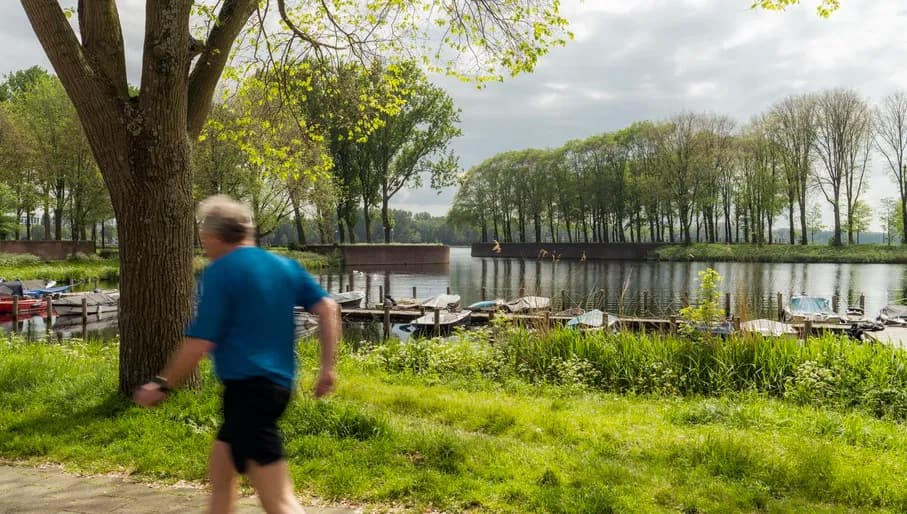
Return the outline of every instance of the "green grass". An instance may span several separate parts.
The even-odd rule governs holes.
[[[761,245],[743,244],[693,244],[691,245],[666,245],[655,250],[654,259],[672,261],[702,261],[759,262],[810,262],[815,263],[824,262],[835,263],[839,262],[856,263],[907,263],[907,246],[890,246],[874,244],[865,244],[836,247],[825,245],[809,245],[805,246],[782,244]]]
[[[346,345],[340,360],[338,393],[330,401],[314,401],[302,394],[292,403],[283,423],[291,469],[298,491],[329,499],[352,499],[381,509],[392,505],[416,513],[431,508],[452,512],[897,512],[907,510],[907,433],[895,413],[828,400],[854,383],[856,370],[865,370],[864,380],[901,388],[905,357],[899,352],[854,345],[835,339],[816,339],[803,348],[761,340],[731,341],[725,349],[703,344],[702,360],[692,359],[689,346],[674,339],[596,337],[583,339],[564,332],[541,338],[519,330],[502,330],[490,347],[481,333],[452,342],[418,341],[408,345],[368,345],[356,352]],[[201,391],[181,392],[157,410],[140,410],[116,395],[116,344],[45,344],[0,341],[0,458],[57,462],[85,472],[125,471],[150,480],[204,480],[206,455],[217,426],[217,386],[206,364]],[[794,378],[803,362],[817,363],[803,377],[827,377],[812,386],[742,371],[740,380],[720,378],[722,367],[748,364]],[[309,388],[317,361],[313,342],[300,345],[303,388]],[[641,369],[660,369],[644,388],[635,386]],[[631,369],[623,376],[607,370],[608,362],[621,362]],[[683,376],[698,387],[665,387],[666,383],[684,383]],[[815,388],[816,394],[786,395],[786,391]],[[683,372],[675,380],[665,369]],[[709,383],[713,390],[696,392]]]
[[[79,281],[88,280],[117,281],[120,273],[118,259],[107,259],[98,257],[82,258],[59,261],[44,261],[34,255],[0,254],[0,277],[10,280],[15,279],[29,280],[38,279],[62,281],[73,280]],[[277,252],[298,261],[310,271],[318,271],[338,267],[340,263],[335,258],[314,253],[282,250]],[[200,270],[208,263],[205,258],[198,256],[193,259],[193,267],[196,272]]]

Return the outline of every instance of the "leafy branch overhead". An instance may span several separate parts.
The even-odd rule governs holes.
[[[752,8],[760,8],[770,10],[785,10],[786,8],[800,3],[800,0],[757,0],[752,4]],[[840,7],[840,0],[821,0],[817,7],[817,11],[820,16],[827,18]]]

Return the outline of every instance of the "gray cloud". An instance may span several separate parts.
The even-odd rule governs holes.
[[[482,90],[448,79],[438,78],[462,110],[463,135],[454,145],[466,169],[501,151],[532,147],[557,147],[566,141],[620,128],[642,119],[664,119],[682,110],[711,111],[728,114],[743,123],[786,95],[840,86],[854,88],[873,102],[896,88],[907,87],[907,70],[901,66],[907,45],[901,30],[907,20],[907,9],[900,0],[844,1],[841,10],[827,21],[816,17],[811,0],[783,14],[749,11],[750,0],[563,0],[563,8],[577,36],[576,40],[544,57],[535,73],[489,85]],[[0,73],[47,62],[18,3],[0,21]],[[144,4],[141,0],[120,0],[119,5],[126,35],[131,82],[139,81]],[[454,193],[449,190],[439,195],[425,188],[402,193],[394,205],[414,209],[420,208],[438,214],[447,211]],[[878,161],[870,189],[871,200],[891,195],[888,181]]]

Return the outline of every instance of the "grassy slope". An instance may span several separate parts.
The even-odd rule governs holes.
[[[777,244],[769,245],[758,245],[694,244],[692,245],[667,245],[656,250],[654,257],[661,260],[684,261],[728,261],[751,262],[839,262],[862,263],[907,263],[907,246],[857,245],[838,247],[823,245],[810,245],[806,246]]]
[[[570,386],[533,385],[514,379],[496,381],[386,372],[351,354],[342,359],[338,395],[326,403],[297,397],[283,423],[292,470],[298,489],[323,497],[355,499],[377,505],[404,505],[417,512],[428,506],[455,511],[546,512],[728,512],[763,510],[778,512],[895,512],[907,509],[907,435],[902,425],[854,412],[802,407],[756,394],[731,393],[715,398],[665,398],[586,392]],[[73,468],[92,472],[129,471],[150,479],[203,480],[206,453],[217,423],[217,389],[206,367],[204,389],[197,393],[182,392],[158,410],[143,411],[108,393],[115,388],[116,347],[93,344],[45,345],[1,342],[0,355],[0,457],[62,462]],[[303,346],[304,368],[310,376],[316,361],[312,348]]]
[[[26,280],[33,279],[39,279],[63,281],[68,280],[117,280],[119,276],[119,263],[117,259],[96,259],[69,261],[55,261],[45,262],[31,256],[13,256],[0,254],[0,276],[9,280],[15,278]],[[277,252],[297,260],[311,271],[318,271],[338,266],[337,260],[331,257],[308,252],[282,251]],[[194,262],[194,268],[199,271],[206,263],[206,259],[197,256]]]

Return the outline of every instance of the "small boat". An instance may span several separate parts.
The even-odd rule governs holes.
[[[454,295],[443,294],[424,300],[419,306],[428,309],[455,310],[458,309],[460,304],[461,299],[459,295]]]
[[[464,325],[469,321],[471,314],[471,310],[465,310],[453,312],[445,310],[438,311],[439,321],[439,329],[444,333],[449,332],[453,327]],[[415,333],[433,333],[435,326],[435,312],[431,312],[420,317],[411,322],[410,325]]]
[[[74,293],[64,294],[60,297],[53,300],[53,308],[58,316],[80,315],[82,312],[82,305],[83,299],[85,299],[88,313],[96,315],[118,311],[119,291],[114,290],[112,291],[100,291],[81,293]]]
[[[575,317],[583,315],[586,311],[582,308],[578,307],[573,307],[568,309],[560,311],[554,314],[555,316],[562,317]]]
[[[882,323],[886,325],[903,326],[907,326],[907,306],[896,304],[890,304],[883,307],[877,319]]]
[[[365,296],[365,293],[361,291],[347,291],[349,292],[332,293],[328,296],[343,308],[359,308]]]
[[[793,296],[790,301],[783,311],[785,322],[802,322],[809,321],[815,323],[844,323],[848,320],[843,316],[833,311],[829,299],[823,297],[807,296]]]
[[[497,299],[495,300],[488,300],[476,302],[468,306],[467,309],[476,312],[484,312],[495,311],[503,308],[505,304],[504,300]]]
[[[56,296],[69,291],[73,286],[73,284],[67,285],[57,286],[55,281],[46,282],[38,280],[31,280],[21,282],[23,288],[22,295],[34,298],[39,298],[45,296],[45,295]]]
[[[536,311],[548,309],[550,306],[550,298],[546,297],[532,296],[525,296],[506,303],[505,306],[511,313],[518,313]]]
[[[39,298],[33,298],[23,297],[18,299],[18,303],[17,308],[20,315],[40,312],[46,309],[47,304],[46,300]],[[0,298],[0,314],[13,314],[14,300],[10,297]]]
[[[595,309],[579,315],[571,319],[567,322],[567,326],[571,328],[590,330],[600,330],[604,328],[613,329],[619,323],[619,319],[611,314],[607,314],[600,310]]]
[[[792,325],[768,319],[759,319],[742,322],[740,326],[741,331],[745,333],[758,334],[764,337],[779,337],[787,335],[798,335],[797,331]]]

